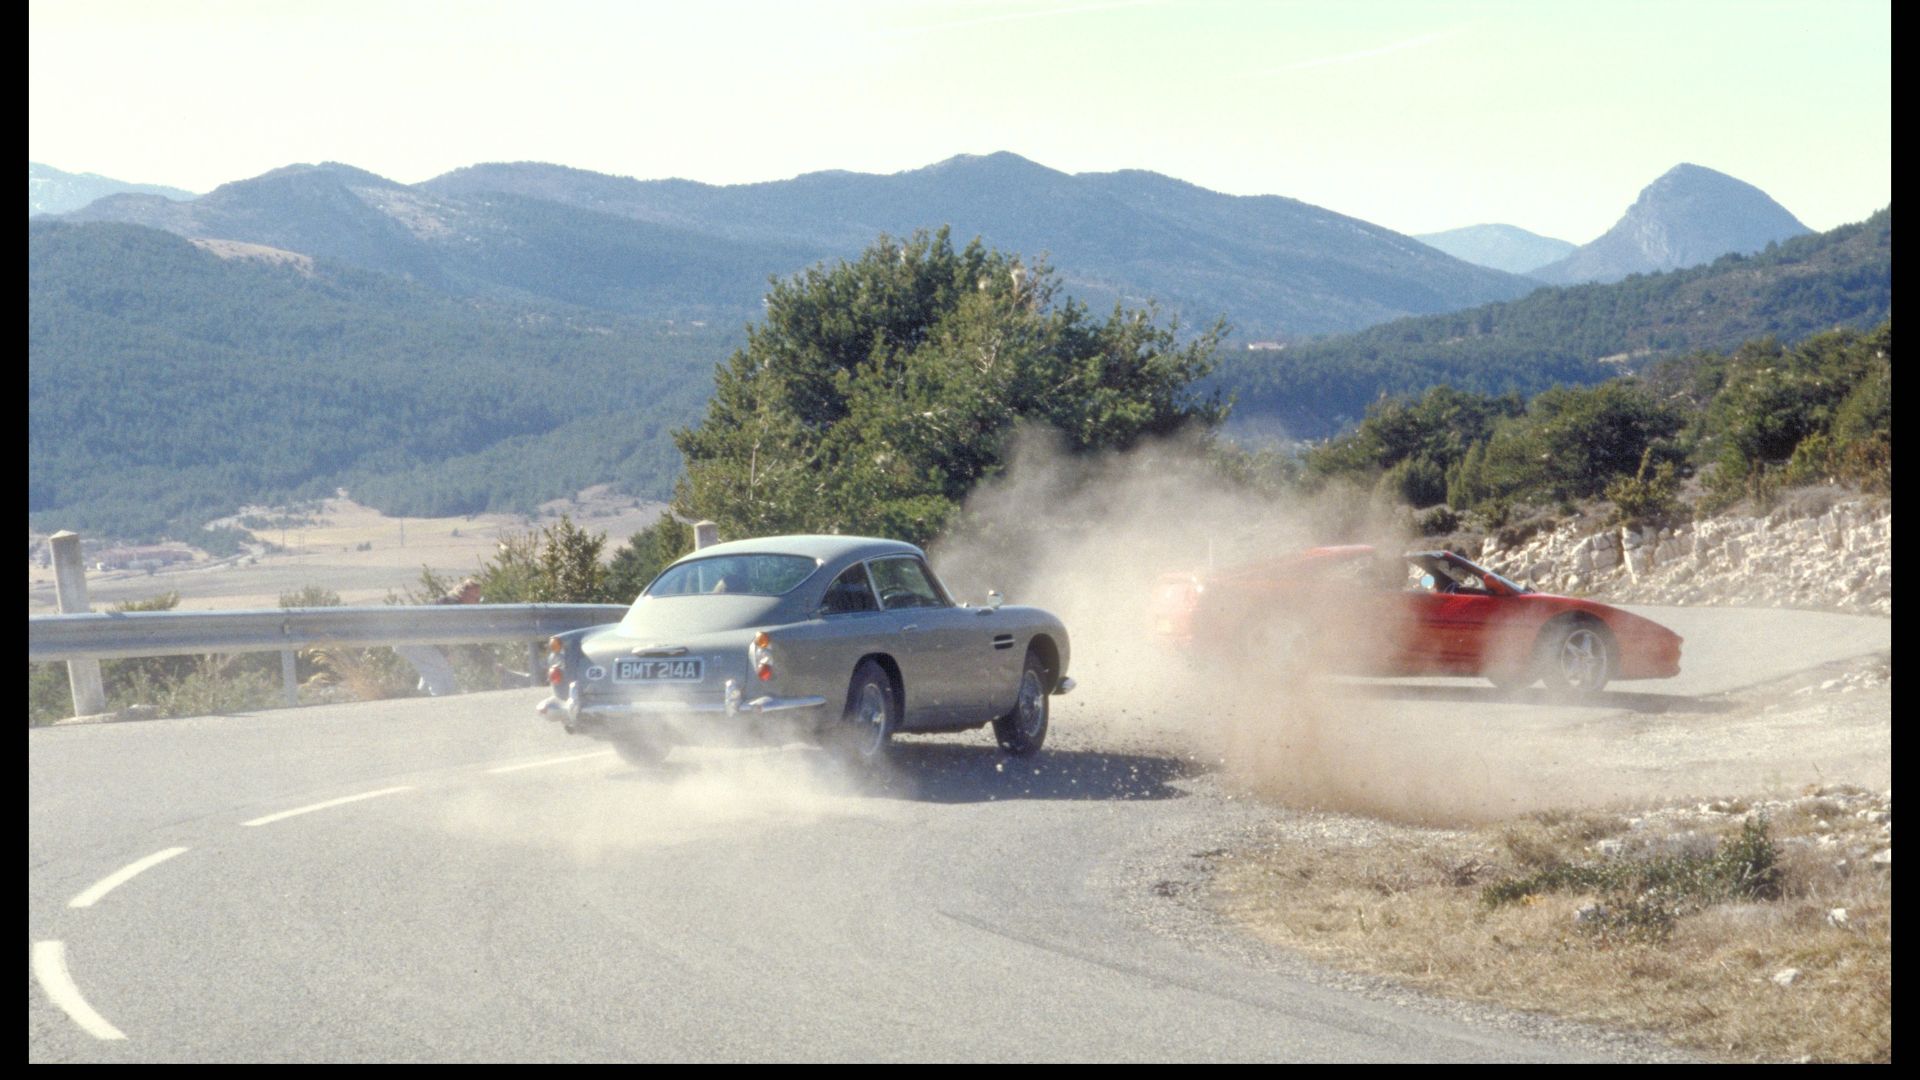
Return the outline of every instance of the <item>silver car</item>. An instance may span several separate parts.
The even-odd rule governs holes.
[[[915,546],[898,541],[838,536],[786,536],[716,544],[682,557],[655,577],[620,623],[570,632],[549,641],[551,696],[537,710],[573,733],[609,740],[630,762],[656,762],[675,743],[712,741],[776,726],[801,730],[867,761],[883,756],[895,732],[950,732],[992,725],[1000,747],[1014,756],[1038,752],[1048,732],[1048,696],[1070,691],[1068,637],[1061,621],[1039,608],[956,605]]]

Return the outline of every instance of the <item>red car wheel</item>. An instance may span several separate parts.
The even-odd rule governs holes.
[[[1572,620],[1550,627],[1540,659],[1540,670],[1548,688],[1568,694],[1589,695],[1599,693],[1613,676],[1616,654],[1614,640],[1604,626],[1590,620]]]

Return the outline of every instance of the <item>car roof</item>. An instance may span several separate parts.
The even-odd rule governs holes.
[[[846,559],[865,559],[885,555],[906,554],[924,557],[924,553],[916,546],[900,541],[876,538],[832,535],[788,535],[731,541],[702,548],[681,557],[677,562],[716,556],[751,554],[774,554],[803,556],[824,564]]]

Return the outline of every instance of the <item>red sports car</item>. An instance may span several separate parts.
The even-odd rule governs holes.
[[[1151,612],[1159,634],[1200,654],[1260,663],[1305,662],[1316,668],[1357,674],[1478,676],[1514,689],[1543,680],[1550,689],[1587,694],[1599,692],[1609,681],[1669,678],[1678,674],[1682,637],[1655,622],[1595,601],[1538,593],[1451,552],[1435,551],[1385,557],[1366,545],[1318,548],[1218,572],[1164,575],[1156,588]]]

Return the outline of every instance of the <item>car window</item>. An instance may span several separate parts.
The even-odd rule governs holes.
[[[1483,579],[1468,567],[1438,558],[1423,556],[1408,560],[1407,566],[1408,576],[1405,587],[1413,591],[1437,594],[1462,595],[1489,595]]]
[[[875,560],[869,564],[882,608],[889,611],[917,607],[949,607],[947,600],[918,559],[909,556]]]
[[[873,592],[864,564],[856,564],[845,571],[827,588],[822,605],[825,614],[831,615],[880,610]]]
[[[679,563],[666,570],[649,586],[644,596],[663,597],[715,594],[777,596],[790,592],[818,568],[815,560],[801,556],[752,554],[712,557]]]

